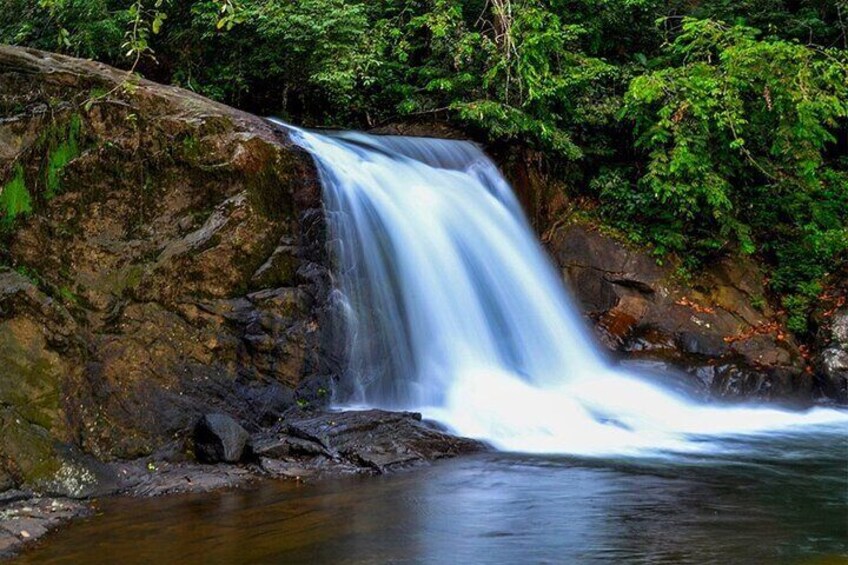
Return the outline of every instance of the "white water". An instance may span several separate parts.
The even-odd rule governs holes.
[[[848,413],[820,408],[802,413],[755,407],[728,408],[696,404],[611,364],[596,348],[577,310],[571,304],[558,275],[537,242],[512,191],[490,160],[474,145],[468,142],[344,133],[321,135],[292,128],[293,140],[312,153],[320,170],[336,268],[337,286],[346,303],[351,367],[335,400],[348,405],[418,410],[464,436],[482,439],[505,451],[596,455],[637,455],[666,451],[705,452],[726,449],[718,440],[739,434],[848,434]]]

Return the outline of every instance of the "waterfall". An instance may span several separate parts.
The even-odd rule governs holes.
[[[483,152],[471,142],[423,138],[366,135],[353,132],[321,134],[288,127],[294,141],[313,154],[321,178],[337,287],[346,305],[347,332],[350,340],[349,367],[334,400],[343,405],[417,410],[462,435],[483,439],[500,449],[527,452],[633,455],[666,451],[699,451],[719,449],[714,439],[743,434],[784,433],[832,433],[845,437],[848,413],[823,407],[799,413],[761,407],[721,407],[698,404],[613,364],[601,353],[563,286],[560,277],[536,239],[510,186]]]

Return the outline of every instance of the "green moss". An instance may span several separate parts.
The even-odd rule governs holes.
[[[5,410],[0,413],[0,427],[4,440],[0,449],[0,453],[9,464],[11,473],[19,482],[31,487],[38,488],[49,483],[60,470],[62,463],[55,449],[55,442],[44,429],[27,421],[23,416],[11,410]]]
[[[107,292],[118,297],[124,296],[127,291],[131,291],[139,286],[145,269],[141,264],[127,266],[120,270],[110,272],[101,278],[94,286],[94,287],[103,292]]]
[[[72,114],[65,125],[51,125],[39,136],[34,149],[34,155],[46,155],[38,166],[44,177],[37,176],[28,180],[32,181],[43,177],[43,194],[39,182],[35,182],[39,190],[33,191],[32,183],[27,187],[27,176],[23,165],[19,163],[14,167],[12,179],[0,188],[0,233],[9,231],[17,218],[32,213],[41,202],[49,200],[61,192],[61,175],[66,166],[80,154],[82,123],[80,114]]]
[[[291,181],[283,166],[271,157],[261,169],[247,178],[248,199],[252,206],[261,214],[266,217],[277,220],[283,220],[289,218],[292,213],[290,198],[284,197],[284,192]]]
[[[78,296],[69,288],[65,286],[63,286],[58,289],[58,293],[62,300],[67,303],[78,305],[80,301]]]
[[[0,366],[4,367],[0,375],[0,405],[13,406],[26,420],[48,429],[54,428],[60,422],[60,382],[65,368],[57,353],[48,350],[38,327],[31,322],[18,320],[13,320],[0,325]]]
[[[2,189],[0,193],[0,225],[0,230],[9,228],[18,216],[28,214],[32,211],[32,198],[26,186],[23,167],[17,164],[13,177]]]
[[[197,138],[192,135],[188,135],[183,138],[180,145],[179,156],[183,159],[190,163],[196,163],[200,160],[201,152],[200,144]]]
[[[124,289],[133,289],[138,287],[140,283],[145,270],[143,265],[134,265],[129,267],[125,270]]]
[[[34,269],[26,265],[19,265],[14,269],[17,273],[27,278],[32,284],[36,286],[40,286],[42,282],[41,277],[38,272]]]
[[[105,97],[111,90],[101,87],[95,87],[90,90],[89,95],[89,100],[93,100]]]
[[[61,188],[61,173],[68,163],[79,155],[80,151],[79,144],[79,139],[81,128],[81,117],[77,114],[73,114],[70,119],[64,139],[57,144],[48,154],[46,167],[45,188],[45,198],[49,200],[60,192]]]
[[[12,482],[40,493],[78,498],[90,495],[99,480],[98,471],[83,460],[75,448],[59,441],[43,428],[26,420],[22,415],[11,409],[0,409],[0,432],[4,440],[0,445],[0,458],[3,462],[4,471],[12,478]]]

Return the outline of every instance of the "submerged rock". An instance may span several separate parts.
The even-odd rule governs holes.
[[[202,417],[195,426],[193,434],[195,454],[199,461],[206,463],[216,463],[221,462],[236,463],[252,455],[252,448],[248,432],[231,417],[225,414],[209,414]]]

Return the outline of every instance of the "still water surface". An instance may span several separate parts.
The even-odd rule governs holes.
[[[812,438],[805,436],[764,439],[757,447],[749,440],[727,443],[724,454],[635,460],[602,461],[500,454],[490,454],[445,462],[388,477],[331,480],[308,485],[268,481],[235,491],[140,500],[123,498],[103,500],[98,515],[50,536],[19,559],[19,563],[479,563],[581,563],[602,561],[668,563],[848,563],[848,440],[843,437]]]

